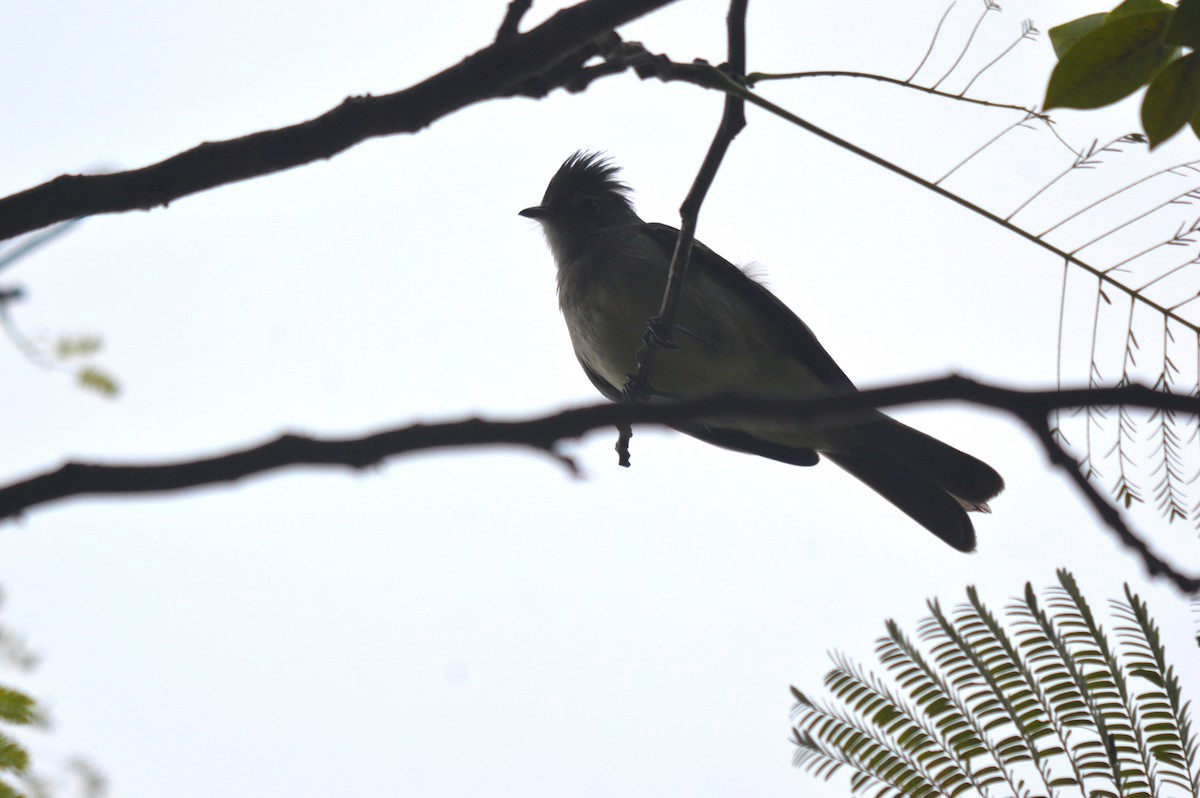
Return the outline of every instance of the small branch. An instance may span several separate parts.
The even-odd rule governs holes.
[[[1121,188],[1101,197],[1069,215],[1050,227],[1042,231],[1038,236],[1043,237],[1073,220],[1078,218],[1102,204],[1107,202],[1134,188],[1155,178],[1169,174],[1176,176],[1183,176],[1175,170],[1186,169],[1194,173],[1200,173],[1200,169],[1197,165],[1200,161],[1193,160],[1160,170],[1145,176]],[[1140,143],[1145,143],[1145,138],[1139,134],[1127,134],[1126,139]]]
[[[915,90],[929,95],[992,108],[1020,111],[1032,118],[1049,119],[1048,114],[1022,106],[995,102],[967,97],[916,84],[888,76],[850,71],[825,70],[788,73],[752,73],[746,76],[746,87],[753,88],[758,82],[778,80],[820,77],[836,77],[869,79]]]
[[[16,262],[34,252],[70,230],[74,226],[84,219],[78,218],[64,222],[30,237],[0,252],[0,270],[7,268]]]
[[[1120,143],[1130,141],[1129,135],[1127,134],[1114,139],[1099,149],[1096,148],[1097,141],[1084,153],[1077,155],[1073,163],[1062,172],[1040,188],[1005,217],[1006,221],[1010,221],[1017,214],[1053,186],[1076,169],[1090,169],[1103,163],[1095,157],[1099,154],[1106,152],[1122,152],[1115,147]]]
[[[934,184],[940,184],[945,181],[956,172],[972,160],[981,154],[985,150],[993,145],[1010,132],[1021,126],[1025,126],[1033,117],[1028,116],[1010,125],[982,145],[977,148],[961,161],[944,174],[944,175],[934,182]]]
[[[1200,575],[1190,576],[1183,574],[1154,554],[1149,547],[1125,522],[1118,509],[1108,502],[1092,483],[1084,477],[1070,456],[1054,439],[1045,423],[1037,424],[1031,419],[1026,419],[1026,423],[1039,438],[1052,463],[1064,470],[1096,512],[1104,524],[1115,533],[1122,544],[1131,549],[1140,557],[1149,575],[1164,577],[1185,593],[1194,594],[1200,591]]]
[[[984,10],[974,26],[964,45],[962,50],[947,72],[934,84],[934,89],[938,86],[950,76],[957,68],[968,51],[979,29],[989,12],[999,9],[999,6],[994,4],[991,0],[983,0],[984,4]]]
[[[1063,261],[1063,278],[1061,287],[1058,319],[1056,361],[1056,379],[1055,386],[1058,391],[1063,389],[1063,371],[1062,367],[1065,326],[1065,313],[1070,263]],[[1061,429],[1061,410],[1056,409],[1053,414],[1053,420],[1052,428],[1055,434],[1056,440],[1067,440]]]
[[[287,434],[258,446],[198,460],[152,465],[107,465],[71,463],[0,488],[0,519],[14,518],[31,509],[73,497],[171,492],[200,486],[234,482],[249,476],[298,465],[338,466],[362,470],[399,455],[435,449],[512,445],[549,453],[561,462],[558,444],[596,429],[621,425],[655,425],[669,427],[701,419],[712,421],[754,418],[786,418],[791,424],[803,419],[814,427],[835,425],[861,417],[862,411],[933,402],[962,401],[1010,413],[1035,432],[1052,462],[1065,470],[1102,519],[1123,544],[1137,552],[1150,576],[1165,577],[1186,593],[1200,592],[1200,576],[1185,575],[1158,557],[1082,474],[1069,454],[1054,439],[1047,417],[1058,409],[1115,405],[1160,409],[1200,416],[1200,398],[1159,392],[1143,386],[1053,391],[1021,391],[953,377],[802,400],[768,400],[724,396],[673,403],[620,402],[580,408],[526,421],[488,421],[476,419],[387,430],[361,438],[317,439]]]
[[[319,159],[328,159],[372,137],[415,132],[456,111],[484,100],[517,95],[539,97],[560,86],[590,57],[599,53],[598,37],[675,0],[588,0],[559,12],[534,29],[491,44],[457,64],[405,90],[380,97],[352,97],[317,118],[302,123],[220,142],[207,142],[158,163],[137,170],[99,175],[66,175],[0,200],[0,240],[80,217],[133,210],[148,210],[214,187],[289,169]]]
[[[511,0],[504,18],[498,30],[495,42],[506,42],[512,39],[518,34],[519,24],[532,5],[532,0]]]
[[[749,102],[819,137],[913,182],[985,218],[1093,275],[1106,284],[1169,317],[1174,321],[1195,333],[1200,334],[1200,326],[1176,314],[1173,309],[1138,294],[1131,288],[1104,271],[1044,240],[1037,235],[1016,225],[972,202],[874,153],[856,145],[798,116],[754,93],[731,79],[722,72],[708,65],[687,65],[675,64],[665,59],[658,59],[637,68],[639,76],[646,78],[653,77],[664,81],[682,80],[729,93],[740,93]]]
[[[744,99],[731,93],[726,94],[722,118],[697,176],[680,209],[681,225],[669,269],[668,278],[658,315],[649,321],[649,329],[644,339],[645,343],[637,353],[638,370],[636,376],[624,386],[623,395],[638,402],[651,394],[651,377],[655,358],[663,342],[669,342],[674,332],[674,320],[683,292],[700,209],[732,141],[745,126]],[[729,71],[739,79],[745,72],[746,61],[745,24],[748,0],[731,0],[727,18]],[[632,431],[627,427],[620,430],[617,446],[620,464],[627,467],[630,463],[628,446]]]
[[[1041,120],[1050,132],[1063,147],[1072,152],[1075,157],[1081,157],[1081,152],[1077,150],[1067,141],[1062,136],[1057,130],[1053,121],[1049,116],[1043,116]]]
[[[956,0],[952,0],[940,19],[926,52],[917,66],[906,82],[911,82],[924,66],[936,45],[937,40],[941,30],[948,16],[956,4]]]
[[[1006,56],[1018,45],[1024,40],[1036,38],[1039,32],[1033,24],[1032,21],[1027,19],[1022,24],[1022,32],[1019,37],[996,57],[977,72],[971,79],[959,94],[960,97],[965,94],[978,79],[983,74]]]

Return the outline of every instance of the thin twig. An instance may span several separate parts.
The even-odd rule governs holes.
[[[1141,250],[1105,268],[1106,273],[1120,270],[1124,271],[1123,267],[1132,262],[1166,246],[1186,246],[1194,241],[1186,237],[1195,231],[1195,228],[1185,229],[1181,228],[1173,237],[1156,243]],[[1136,288],[1134,292],[1140,292],[1142,288]],[[1152,285],[1156,280],[1147,285]]]
[[[920,71],[927,61],[935,46],[941,30],[949,14],[956,4],[956,0],[954,0],[949,5],[939,21],[927,50],[916,68],[906,82],[911,82]]]
[[[26,359],[38,366],[45,369],[53,369],[55,365],[54,361],[45,355],[42,350],[24,335],[16,325],[6,305],[0,305],[0,325],[13,343]]]
[[[0,270],[6,268],[67,232],[74,226],[83,221],[83,218],[77,218],[59,224],[30,236],[26,239],[0,252]]]
[[[1084,154],[1079,154],[1070,166],[1035,192],[1004,218],[1009,221],[1017,214],[1059,181],[1075,170],[1091,168],[1101,162],[1091,160],[1098,152],[1114,151],[1109,149],[1124,140],[1127,136],[1120,136],[1099,149],[1095,148],[1096,141]]]
[[[933,183],[940,184],[969,162],[978,156],[985,150],[995,144],[1001,138],[1018,127],[1025,125],[1032,117],[1028,116],[1012,124],[969,154],[969,155],[953,167],[940,178]]]
[[[1167,316],[1195,333],[1200,334],[1200,326],[1175,314],[1171,308],[1136,294],[1132,289],[1102,270],[1052,244],[974,203],[874,153],[864,149],[786,110],[735,82],[719,70],[707,65],[682,65],[658,61],[654,65],[640,68],[637,73],[644,78],[653,77],[663,80],[685,80],[718,90],[742,94],[747,101],[827,141],[909,180],[983,217],[1091,274],[1126,295],[1134,296],[1145,305]],[[694,70],[704,72],[703,76],[696,74]]]
[[[1172,268],[1142,285],[1135,288],[1138,293],[1142,293],[1159,282],[1189,266],[1200,263],[1200,256],[1196,256]]]
[[[1071,254],[1074,255],[1125,228],[1173,204],[1187,204],[1187,201],[1200,199],[1200,186],[1192,188],[1156,205],[1142,213],[1129,219],[1121,224],[1109,229],[1101,235],[1071,250]],[[1111,267],[1103,271],[1110,271]]]
[[[1055,138],[1067,149],[1073,153],[1076,157],[1080,157],[1081,153],[1077,150],[1059,134],[1052,119],[1047,115],[1043,114],[1040,119]]]
[[[874,80],[921,92],[929,95],[991,108],[1020,111],[1031,117],[1049,119],[1048,115],[1024,106],[995,102],[962,96],[883,75],[840,70],[820,70],[788,73],[767,73],[757,72],[746,75],[745,85],[752,89],[757,83],[768,81],[822,77],[853,78]]]
[[[1063,390],[1063,372],[1062,367],[1065,324],[1065,311],[1070,263],[1064,260],[1063,269],[1063,278],[1060,297],[1059,320],[1057,334],[1056,377],[1056,389]],[[1061,431],[1061,409],[1056,408],[1053,413],[1053,429],[1056,435],[1066,440],[1065,434]]]
[[[1005,57],[1018,45],[1024,40],[1036,38],[1038,31],[1033,25],[1031,20],[1026,19],[1022,24],[1022,34],[1011,44],[991,61],[978,71],[971,79],[959,94],[960,97],[966,93],[981,75]]]
[[[1112,491],[1114,499],[1118,504],[1123,503],[1128,508],[1133,501],[1141,502],[1142,498],[1138,490],[1131,482],[1126,473],[1126,464],[1133,465],[1133,460],[1126,450],[1129,440],[1136,440],[1137,424],[1126,406],[1118,406],[1117,440],[1108,454],[1117,453],[1118,477]],[[1138,366],[1135,352],[1139,347],[1134,330],[1134,317],[1137,304],[1130,298],[1122,367],[1122,375],[1117,386],[1132,385],[1132,370]]]
[[[744,99],[727,93],[721,120],[698,174],[680,209],[681,225],[670,264],[667,283],[657,317],[649,320],[645,343],[637,353],[638,370],[636,376],[624,386],[623,394],[635,402],[652,395],[651,380],[654,362],[662,342],[669,342],[674,332],[674,320],[683,292],[700,209],[732,141],[745,126]],[[728,68],[736,77],[744,75],[746,62],[745,25],[748,0],[731,0],[727,20],[728,50]],[[619,431],[617,446],[619,463],[627,468],[630,463],[628,444],[632,433],[627,426]]]
[[[947,72],[938,81],[933,84],[933,88],[936,88],[955,71],[968,51],[979,28],[982,24],[988,13],[1000,7],[989,0],[983,0],[984,4],[984,10],[974,26],[964,45],[962,50]]]
[[[1091,332],[1090,355],[1090,361],[1088,373],[1088,388],[1100,387],[1102,383],[1096,356],[1100,311],[1102,298],[1107,299],[1103,292],[1103,284],[1097,281],[1095,302],[1093,312],[1093,322]],[[1083,475],[1089,479],[1102,476],[1093,456],[1092,431],[1093,426],[1100,426],[1096,419],[1100,414],[1100,409],[1090,404],[1085,411],[1085,454],[1082,463],[1087,464]]]
[[[1180,175],[1174,170],[1187,168],[1194,172],[1200,172],[1197,166],[1200,160],[1194,160],[1186,163],[1176,165],[1145,176],[1119,189],[1097,199],[1038,234],[1039,238],[1044,237],[1055,230],[1102,204],[1113,199],[1143,183],[1166,174]],[[1140,138],[1140,134],[1130,134],[1125,137],[1133,141],[1133,136],[1138,136],[1141,143],[1145,138]]]

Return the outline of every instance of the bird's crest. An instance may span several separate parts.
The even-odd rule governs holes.
[[[547,207],[568,196],[611,194],[617,195],[632,207],[629,197],[632,190],[617,178],[621,168],[614,165],[603,153],[582,151],[578,151],[566,160],[549,183],[542,203]]]

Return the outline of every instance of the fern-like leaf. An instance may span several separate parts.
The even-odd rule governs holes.
[[[1159,629],[1150,617],[1146,605],[1125,585],[1125,602],[1112,601],[1114,613],[1123,622],[1117,631],[1118,640],[1122,643],[1130,674],[1147,682],[1133,697],[1145,726],[1146,739],[1163,781],[1184,790],[1192,796],[1200,796],[1200,780],[1195,772],[1196,758],[1196,740],[1192,734],[1177,675],[1167,663]]]
[[[1197,796],[1197,740],[1178,676],[1167,663],[1159,632],[1143,602],[1126,587],[1124,602],[1113,602],[1118,646],[1113,645],[1069,572],[1059,571],[1059,585],[1047,590],[1044,603],[1027,584],[1023,596],[1006,607],[1007,629],[971,587],[951,620],[935,600],[918,629],[930,653],[921,652],[891,620],[876,649],[899,690],[840,655],[824,681],[836,704],[817,703],[795,688],[795,765],[827,779],[844,768],[850,772],[850,790],[882,798],[980,795],[986,798],[1167,798],[1176,794]]]

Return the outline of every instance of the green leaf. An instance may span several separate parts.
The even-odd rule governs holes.
[[[1153,149],[1171,137],[1200,112],[1200,58],[1194,52],[1169,63],[1151,82],[1143,101],[1141,112],[1143,126]]]
[[[27,724],[32,723],[35,717],[35,704],[34,699],[25,694],[7,687],[0,687],[0,719],[17,724]]]
[[[14,771],[19,773],[28,769],[29,757],[27,752],[20,744],[0,734],[0,770]]]
[[[1200,48],[1200,0],[1180,0],[1178,7],[1172,16],[1172,20],[1165,33],[1165,40],[1167,44],[1188,47],[1194,49]]]
[[[100,351],[103,345],[102,340],[97,336],[90,336],[82,335],[73,337],[67,336],[60,337],[55,343],[54,350],[56,359],[63,360],[75,357],[82,357],[92,355]]]
[[[106,398],[115,398],[119,393],[119,387],[116,381],[109,375],[93,367],[83,367],[76,374],[77,382],[82,388],[93,391]]]
[[[1148,13],[1160,11],[1172,11],[1173,7],[1159,0],[1126,0],[1106,15],[1108,22],[1124,17],[1142,13]]]
[[[1087,35],[1101,26],[1108,19],[1108,14],[1103,12],[1079,18],[1050,29],[1048,33],[1057,58],[1061,59],[1072,47]]]
[[[1111,104],[1127,96],[1149,81],[1171,53],[1162,43],[1162,36],[1171,17],[1170,12],[1158,11],[1131,15],[1108,22],[1083,38],[1063,56],[1051,75],[1044,103],[1044,109],[1060,107],[1087,109]]]
[[[1189,123],[1194,135],[1198,138],[1200,138],[1200,114],[1193,116]],[[1196,640],[1198,648],[1200,646],[1200,635],[1197,635]]]

